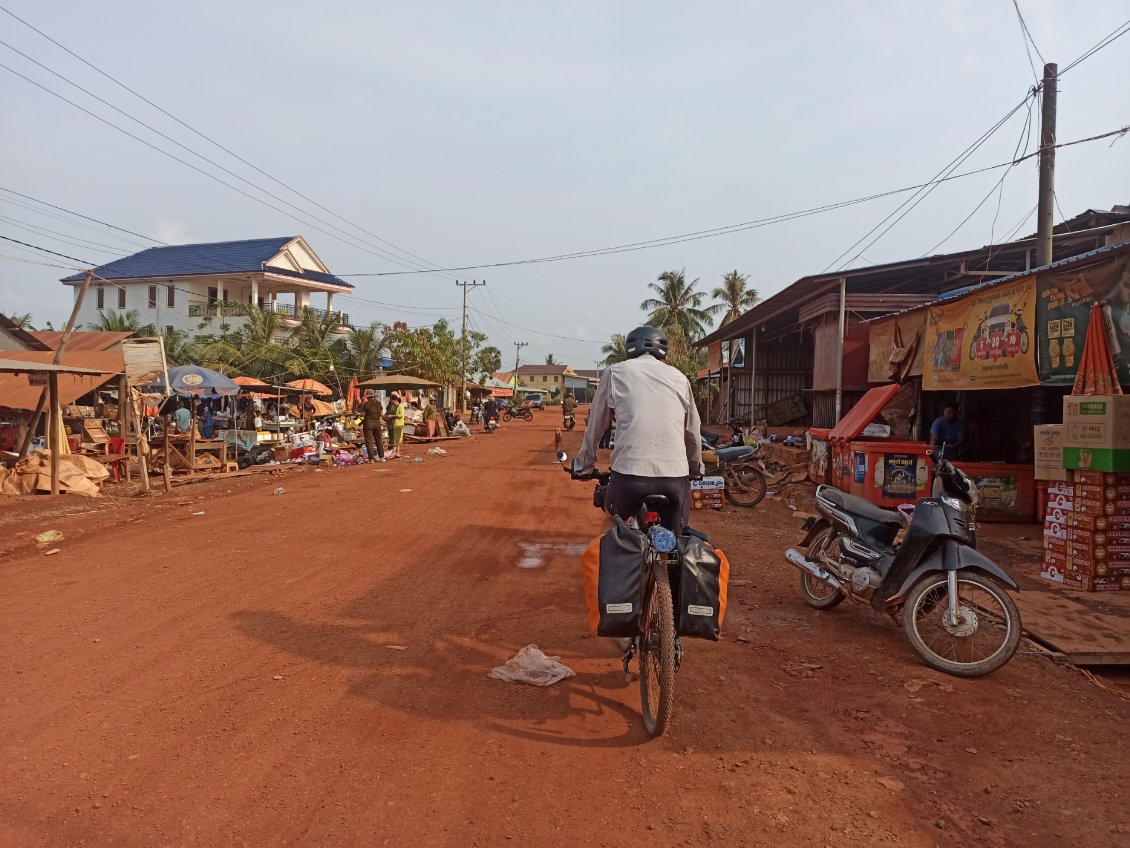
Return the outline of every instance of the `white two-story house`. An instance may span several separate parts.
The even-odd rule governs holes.
[[[306,307],[320,314],[333,313],[340,324],[348,325],[348,316],[334,309],[334,295],[352,293],[352,285],[332,275],[301,235],[239,241],[154,247],[98,267],[77,319],[88,326],[98,321],[100,312],[138,312],[141,325],[154,325],[161,333],[172,329],[194,335],[209,335],[223,322],[234,329],[244,322],[248,303],[287,315],[284,325],[294,326]],[[60,281],[75,288],[76,297],[85,274],[79,272]]]

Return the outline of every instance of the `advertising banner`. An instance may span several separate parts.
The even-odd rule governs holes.
[[[923,388],[927,390],[960,389],[969,390],[1011,388],[1035,385],[1040,382],[1036,361],[1036,280],[1028,277],[1011,284],[989,288],[951,303],[927,308]]]
[[[1120,384],[1130,385],[1130,256],[1123,256],[1082,270],[1039,275],[1038,322],[1040,341],[1040,378],[1044,384],[1069,385],[1074,382],[1088,327],[1091,302],[1104,301],[1108,337]]]

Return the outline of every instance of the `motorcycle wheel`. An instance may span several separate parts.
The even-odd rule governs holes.
[[[652,577],[644,604],[641,626],[639,663],[642,715],[645,728],[651,737],[661,736],[668,727],[673,713],[676,651],[673,599],[666,564],[661,563],[652,567]]]
[[[511,413],[508,411],[504,411],[501,417],[504,422],[509,422],[512,417]]]
[[[533,415],[532,411],[527,409],[523,412],[522,416],[523,420],[529,422],[533,420]]]
[[[765,496],[767,489],[766,478],[754,467],[747,465],[727,469],[724,473],[725,483],[725,495],[728,500],[735,505],[750,508],[756,506]]]
[[[813,608],[820,610],[829,610],[837,606],[846,599],[845,593],[823,582],[807,572],[801,571],[800,578],[800,588],[803,599]],[[834,528],[830,527],[806,549],[806,559],[813,560],[822,555],[835,556],[838,552],[838,534]]]
[[[930,667],[960,677],[978,677],[997,670],[1010,660],[1019,645],[1022,632],[1019,610],[1006,590],[993,580],[973,572],[958,571],[959,621],[952,623],[947,621],[948,597],[947,574],[934,572],[925,576],[910,590],[903,608],[903,624],[912,647]]]
[[[1027,330],[1022,330],[1020,334],[1020,344],[1019,348],[1021,355],[1025,355],[1028,351],[1030,344],[1030,338]]]

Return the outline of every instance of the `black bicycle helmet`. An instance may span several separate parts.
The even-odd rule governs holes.
[[[645,354],[649,354],[660,360],[665,360],[668,352],[668,337],[662,329],[645,325],[632,330],[626,338],[625,345],[628,359],[633,359]]]

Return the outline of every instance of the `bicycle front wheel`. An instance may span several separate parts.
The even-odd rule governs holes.
[[[645,599],[640,640],[640,682],[642,711],[645,729],[653,738],[662,735],[668,727],[673,712],[676,657],[674,615],[672,595],[666,563],[658,563],[652,567],[648,590]]]

